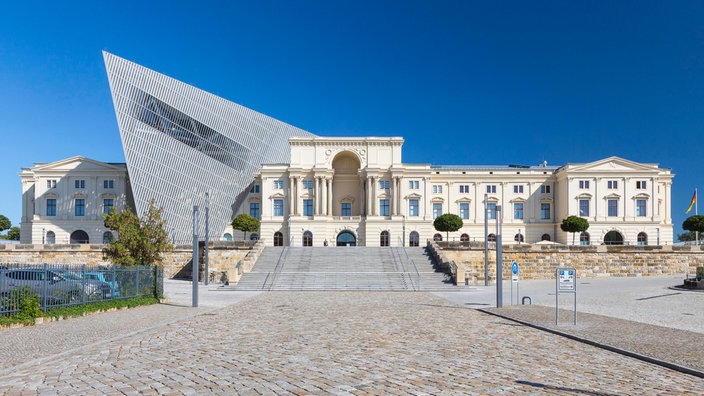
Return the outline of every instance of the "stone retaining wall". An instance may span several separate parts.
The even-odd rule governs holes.
[[[503,247],[502,255],[503,269],[502,273],[503,279],[511,279],[511,264],[514,260],[520,264],[520,279],[554,279],[556,268],[561,265],[576,268],[580,278],[643,276],[680,275],[684,278],[688,274],[692,277],[697,267],[704,265],[704,252],[698,246],[575,246],[553,245],[508,245]],[[440,265],[453,272],[453,276],[458,283],[484,284],[484,244],[447,245],[439,246],[435,243],[429,243],[428,247]],[[489,279],[493,282],[496,278],[496,251],[494,246],[490,246],[489,255]]]

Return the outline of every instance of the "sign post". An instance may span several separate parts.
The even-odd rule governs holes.
[[[559,267],[556,271],[556,317],[555,322],[558,326],[559,318],[559,298],[560,294],[574,294],[574,313],[573,324],[576,325],[576,311],[577,313],[576,304],[577,294],[576,277],[577,279],[576,269],[572,268]]]
[[[513,285],[515,282],[516,288],[516,303],[518,306],[520,297],[519,292],[519,266],[517,262],[513,260],[512,265],[512,273],[511,296],[511,303],[513,306]]]

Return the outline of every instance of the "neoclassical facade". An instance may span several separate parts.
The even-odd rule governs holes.
[[[361,137],[357,138],[319,137],[291,137],[289,141],[291,162],[287,164],[264,164],[250,187],[243,211],[261,219],[260,237],[269,245],[298,246],[349,245],[378,246],[416,246],[430,239],[445,239],[446,235],[436,231],[432,225],[434,218],[444,213],[455,213],[463,219],[463,228],[449,236],[452,240],[483,241],[485,237],[485,220],[488,216],[490,240],[496,239],[496,217],[501,218],[503,243],[533,243],[544,241],[571,243],[572,236],[560,230],[560,222],[569,215],[582,216],[590,222],[589,231],[575,237],[580,244],[671,244],[674,238],[670,210],[671,171],[654,164],[642,164],[615,157],[585,164],[569,164],[559,167],[543,165],[491,167],[483,166],[439,166],[424,164],[403,164],[402,159],[403,138]]]
[[[79,156],[50,163],[36,163],[33,167],[23,168],[20,174],[22,186],[22,209],[20,241],[25,244],[55,244],[86,243],[101,244],[116,236],[104,226],[103,214],[113,210],[120,211],[131,205],[131,194],[126,165],[122,163],[106,163]]]

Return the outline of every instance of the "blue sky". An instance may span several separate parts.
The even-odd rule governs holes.
[[[676,173],[673,185],[673,223],[678,234],[694,189],[702,186],[700,173],[704,116],[704,2],[606,1],[291,1],[15,2],[4,4],[0,19],[0,137],[3,165],[0,169],[0,212],[19,226],[21,211],[20,168],[80,155],[107,162],[123,162],[124,159],[101,53],[102,49],[321,136],[404,136],[404,163],[499,165],[514,164],[536,165],[546,160],[549,165],[589,162],[615,155],[638,162],[658,163]]]

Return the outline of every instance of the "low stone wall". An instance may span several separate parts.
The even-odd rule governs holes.
[[[698,246],[585,246],[535,245],[508,245],[502,247],[503,279],[511,279],[511,264],[514,260],[520,264],[520,279],[554,279],[556,268],[562,265],[576,268],[579,278],[642,276],[680,275],[684,278],[686,274],[693,275],[697,267],[704,265],[704,251]],[[449,268],[456,268],[453,276],[458,283],[484,284],[484,244],[444,244],[439,246],[435,243],[429,243],[429,251],[436,251],[436,256]],[[489,280],[496,281],[496,248],[491,243],[489,253]]]

